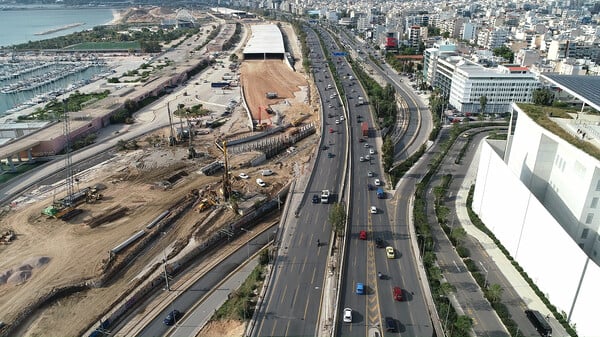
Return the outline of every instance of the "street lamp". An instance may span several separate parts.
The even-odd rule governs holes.
[[[246,243],[247,249],[247,258],[249,259],[250,252],[249,249],[249,239]],[[253,233],[253,231],[245,229],[246,228],[240,227],[240,231],[241,230],[247,233]]]
[[[167,264],[166,247],[166,243],[165,246],[163,249],[163,266],[165,282],[167,291],[171,291],[168,279]],[[166,236],[166,232],[162,232],[160,233],[164,236]]]
[[[488,276],[488,270],[486,269],[481,261],[479,261],[479,263],[484,271],[485,271],[485,277],[484,284],[484,288],[487,288]]]

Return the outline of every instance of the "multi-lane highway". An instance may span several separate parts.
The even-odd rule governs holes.
[[[321,300],[331,228],[328,219],[331,204],[311,203],[314,193],[320,196],[321,190],[328,189],[332,194],[332,201],[339,200],[340,188],[345,170],[347,135],[345,121],[340,118],[343,114],[331,74],[324,61],[324,55],[314,31],[308,30],[307,41],[314,59],[313,64],[314,79],[323,100],[324,132],[321,141],[322,150],[320,150],[298,214],[297,225],[285,228],[275,263],[271,284],[266,293],[264,302],[256,316],[257,321],[253,332],[254,336],[299,336],[316,335],[321,304]],[[335,92],[336,96],[330,98]]]
[[[339,334],[345,336],[368,335],[368,331],[374,327],[384,328],[379,331],[385,334],[385,318],[391,318],[395,323],[398,332],[408,336],[431,336],[432,330],[428,313],[421,290],[421,286],[416,270],[416,264],[408,243],[407,213],[403,213],[397,219],[393,206],[388,208],[388,203],[393,196],[388,192],[383,199],[377,198],[376,179],[383,185],[386,183],[379,158],[379,152],[381,141],[377,139],[375,129],[371,130],[367,139],[362,137],[360,125],[363,120],[373,126],[373,120],[368,105],[355,106],[357,96],[368,97],[359,85],[346,77],[342,82],[344,89],[352,98],[348,100],[349,122],[351,126],[350,191],[349,236],[346,257],[344,282],[341,289],[340,316],[343,309],[348,307],[353,310],[353,319],[351,323],[339,322]],[[352,72],[345,59],[339,59],[335,64],[342,77]],[[396,258],[387,258],[386,248],[376,248],[375,238],[382,239],[384,247],[393,247]],[[395,301],[392,291],[395,286],[402,289],[403,301]],[[323,33],[327,45],[336,47],[333,39],[327,34]],[[356,294],[357,283],[362,283],[365,288],[365,294]],[[367,240],[360,239],[360,231],[366,231]],[[408,204],[408,197],[399,201]],[[361,157],[365,160],[369,154],[370,159],[361,161]],[[373,205],[377,211],[370,211]],[[377,273],[382,273],[383,277],[379,278]],[[383,186],[388,191],[389,186]]]

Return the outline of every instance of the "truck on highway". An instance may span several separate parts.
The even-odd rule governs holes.
[[[369,129],[368,124],[367,122],[363,122],[361,125],[361,129],[362,135],[364,138],[368,138],[369,136]]]
[[[212,82],[211,85],[212,88],[221,88],[228,87],[230,85],[229,82]]]
[[[321,197],[321,203],[328,203],[329,201],[330,191],[328,190],[322,190]]]
[[[380,199],[384,199],[385,197],[385,193],[383,189],[384,188],[379,187],[377,190],[377,198]]]

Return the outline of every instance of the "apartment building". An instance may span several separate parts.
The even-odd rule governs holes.
[[[597,63],[600,63],[600,46],[596,43],[591,43],[580,41],[571,41],[573,40],[553,40],[549,43],[547,58],[549,60],[561,60],[566,58],[585,59],[591,60]]]
[[[431,86],[439,88],[440,85],[436,79],[438,60],[446,58],[450,56],[457,56],[456,45],[447,40],[445,40],[434,44],[433,48],[429,48],[424,51],[423,78],[426,83]],[[448,78],[447,92],[449,92],[450,85],[449,84],[451,81],[451,72]]]
[[[467,113],[481,113],[480,97],[485,96],[487,100],[484,113],[502,113],[512,111],[512,102],[531,102],[533,91],[540,86],[539,81],[535,75],[529,72],[528,68],[515,65],[507,65],[489,69],[472,62],[465,61],[457,64],[453,72],[449,99],[449,103],[460,112]]]

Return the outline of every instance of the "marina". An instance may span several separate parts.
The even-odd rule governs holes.
[[[50,56],[46,55],[14,57],[14,55],[0,60],[0,115],[4,116],[10,114],[24,110],[30,107],[50,101],[61,95],[77,89],[95,80],[109,75],[105,61],[94,56],[84,54],[73,58]]]

